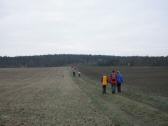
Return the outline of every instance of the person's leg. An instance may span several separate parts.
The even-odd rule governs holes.
[[[104,87],[105,95],[106,93],[106,84]]]
[[[117,84],[117,92],[119,92],[119,84]]]
[[[111,83],[111,91],[113,94],[113,85]]]
[[[120,92],[120,83],[117,83],[117,92]]]
[[[105,88],[106,88],[104,84],[102,87],[102,93],[105,94]]]
[[[118,87],[118,92],[121,93],[121,84],[119,84]]]
[[[114,85],[114,93],[116,93],[116,85]]]
[[[112,93],[114,94],[116,91],[116,86],[114,85],[112,85]]]

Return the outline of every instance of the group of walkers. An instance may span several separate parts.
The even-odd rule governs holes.
[[[102,74],[101,79],[102,89],[102,93],[105,94],[107,93],[106,90],[108,84],[112,85],[111,86],[111,91],[114,95],[116,93],[116,89],[118,93],[121,93],[121,86],[124,82],[124,80],[122,74],[118,71],[112,70],[112,72],[109,76],[106,74]],[[72,66],[71,69],[72,67],[72,72],[74,78],[76,76],[81,77],[81,73],[76,67]]]
[[[111,74],[108,76],[104,74],[103,74],[101,78],[102,88],[102,93],[105,94],[106,94],[106,89],[108,84],[112,85],[111,86],[111,91],[113,94],[116,93],[116,89],[117,87],[117,92],[120,93],[121,93],[121,86],[124,82],[124,80],[122,75],[118,70],[117,73],[114,69]]]

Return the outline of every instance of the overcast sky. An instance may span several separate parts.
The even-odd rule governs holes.
[[[152,56],[168,56],[168,0],[0,0],[0,56],[11,56],[28,55],[51,54],[97,54],[131,56],[133,55]]]

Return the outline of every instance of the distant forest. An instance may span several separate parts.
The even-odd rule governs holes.
[[[146,57],[138,56],[127,56],[129,57],[123,56],[115,56],[97,55],[80,55],[64,54],[61,54],[57,55],[46,55],[30,56],[26,56],[8,57],[0,57],[0,66],[1,68],[6,67],[53,67],[58,66],[77,65],[81,64],[85,65],[89,65],[106,66],[168,66],[168,56],[166,57],[152,57],[144,56]]]

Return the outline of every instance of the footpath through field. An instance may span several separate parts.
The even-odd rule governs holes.
[[[163,126],[168,124],[168,114],[160,111],[145,104],[140,103],[127,98],[121,95],[114,95],[110,94],[106,95],[102,95],[101,92],[100,85],[92,81],[85,77],[72,77],[72,72],[70,68],[66,67],[61,67],[59,68],[42,68],[20,69],[1,69],[0,72],[0,126],[16,126],[20,125],[27,126],[69,126],[78,126],[82,125],[89,126],[129,126],[133,125],[138,126],[159,126]]]
[[[123,94],[111,94],[111,91],[109,90],[107,95],[103,95],[101,89],[101,84],[97,81],[91,80],[86,76],[82,75],[84,76],[81,78],[74,78],[75,83],[76,82],[83,92],[85,92],[92,101],[92,104],[93,102],[95,108],[103,112],[104,117],[105,115],[112,121],[114,125],[119,126],[167,126],[168,124],[168,113],[166,112],[161,111],[157,108],[155,108],[152,106],[151,105],[140,102],[136,101],[138,100],[131,99],[127,97]],[[109,88],[110,90],[110,87],[108,87]]]
[[[1,89],[0,96],[0,126],[16,126],[20,125],[29,126],[52,126],[50,125],[56,126],[56,125],[60,126],[64,125],[67,126],[71,125],[72,126],[87,125],[85,126],[92,125],[109,125],[113,124],[111,120],[97,109],[92,103],[92,99],[83,91],[79,87],[73,80],[70,72],[70,68],[64,67],[60,68],[40,68],[18,69],[0,69],[0,91]]]

